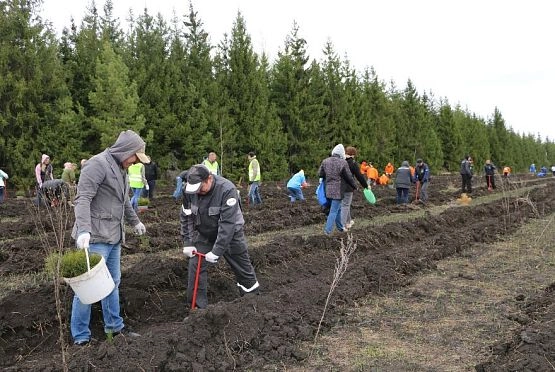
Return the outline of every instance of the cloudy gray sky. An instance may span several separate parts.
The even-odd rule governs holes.
[[[265,51],[271,58],[275,57],[296,20],[300,28],[300,36],[307,40],[309,57],[319,60],[323,59],[322,50],[327,40],[332,42],[337,52],[343,59],[345,55],[360,72],[367,67],[374,67],[380,79],[388,82],[393,79],[398,88],[404,88],[409,77],[420,93],[432,91],[436,98],[445,97],[453,107],[458,104],[486,120],[498,106],[508,126],[520,133],[533,133],[555,140],[555,120],[552,111],[555,83],[555,61],[553,7],[551,0],[418,0],[345,0],[341,1],[317,0],[197,0],[192,2],[213,44],[217,44],[225,33],[229,33],[238,11],[242,13],[257,53]],[[146,7],[151,14],[161,13],[168,21],[174,12],[180,17],[188,11],[189,1],[183,0],[114,0],[114,13],[120,19],[122,27],[127,27],[125,20],[130,8],[137,16]],[[90,1],[86,0],[44,0],[42,15],[59,31],[70,24],[72,15],[79,23]],[[104,0],[97,0],[99,10],[104,4]]]

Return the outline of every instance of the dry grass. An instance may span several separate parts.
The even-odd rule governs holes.
[[[370,296],[350,313],[346,321],[347,325],[338,327],[321,338],[317,351],[303,367],[286,368],[290,371],[311,371],[315,370],[338,371],[474,371],[474,365],[488,358],[488,347],[500,340],[509,338],[519,325],[514,319],[527,316],[519,311],[517,296],[522,295],[528,297],[542,291],[546,285],[555,281],[555,236],[545,233],[545,223],[551,224],[555,214],[547,220],[537,220],[521,227],[509,240],[491,245],[476,245],[463,256],[439,262],[436,270],[420,275],[412,285],[385,296]],[[541,240],[531,243],[530,236],[540,236]],[[313,347],[307,343],[304,347]]]

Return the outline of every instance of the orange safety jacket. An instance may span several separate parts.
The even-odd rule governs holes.
[[[360,170],[361,174],[366,175],[368,167],[369,167],[367,163],[364,161],[363,161],[360,166]]]
[[[382,173],[382,177],[381,175],[379,179],[379,184],[382,185],[387,185],[389,182],[389,177],[387,175],[383,174]]]
[[[368,179],[371,179],[377,181],[379,177],[379,173],[378,173],[377,169],[370,165],[367,170],[367,175]]]
[[[385,172],[388,176],[389,175],[393,174],[394,170],[394,168],[392,164],[390,163],[388,163],[385,168]]]

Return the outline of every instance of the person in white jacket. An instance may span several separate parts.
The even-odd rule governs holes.
[[[0,169],[0,203],[3,203],[5,194],[6,184],[5,180],[9,178],[7,173]]]

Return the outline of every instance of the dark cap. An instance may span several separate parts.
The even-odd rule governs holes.
[[[199,164],[200,165],[195,165],[190,168],[187,174],[187,183],[185,189],[185,193],[190,194],[196,194],[199,190],[202,182],[206,180],[210,175],[210,170],[206,166]]]
[[[423,163],[423,160],[419,158],[420,159],[417,159],[416,163]]]

